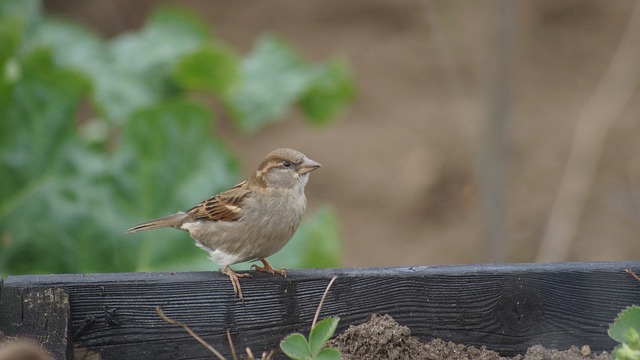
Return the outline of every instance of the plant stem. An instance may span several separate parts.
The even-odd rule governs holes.
[[[314,328],[317,322],[322,306],[330,288],[334,282],[337,278],[337,276],[334,276],[330,281],[326,288],[316,311],[312,324],[312,329]]]

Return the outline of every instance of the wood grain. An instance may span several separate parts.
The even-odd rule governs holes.
[[[34,287],[18,288],[4,285],[0,294],[0,332],[12,337],[27,338],[37,341],[57,359],[71,359],[72,341],[69,333],[70,329],[70,311],[69,298],[64,288],[44,287]]]
[[[483,345],[507,355],[518,353],[535,344],[560,349],[588,344],[594,351],[611,350],[615,344],[607,335],[607,328],[619,311],[632,304],[640,304],[640,283],[623,271],[629,268],[640,273],[640,262],[581,263],[447,266],[429,266],[389,268],[291,270],[286,279],[252,272],[254,279],[241,279],[245,299],[244,303],[234,298],[230,280],[218,272],[10,276],[4,283],[0,305],[0,329],[10,329],[9,323],[16,321],[7,298],[25,297],[33,290],[60,288],[68,293],[76,359],[95,352],[103,359],[210,359],[212,355],[178,326],[165,323],[155,312],[155,306],[161,306],[167,316],[188,325],[198,334],[226,356],[230,355],[225,330],[230,329],[236,348],[240,351],[249,345],[255,353],[278,348],[279,341],[292,332],[308,333],[315,310],[327,284],[334,275],[339,276],[325,302],[321,317],[338,315],[341,319],[338,332],[353,324],[364,322],[372,313],[389,314],[401,324],[409,327],[414,335],[427,339],[437,337],[470,345]],[[4,296],[7,291],[14,296]]]

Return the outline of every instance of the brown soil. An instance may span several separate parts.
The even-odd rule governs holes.
[[[0,359],[5,360],[53,360],[53,357],[44,350],[41,345],[31,340],[23,339],[18,339],[4,336],[4,334],[0,331]]]
[[[374,313],[367,322],[359,325],[353,325],[334,339],[330,341],[329,346],[336,348],[341,352],[343,360],[385,359],[394,360],[422,359],[429,360],[444,360],[448,359],[459,360],[504,360],[508,359],[521,360],[583,360],[588,359],[607,360],[611,358],[608,353],[595,354],[591,352],[587,345],[580,349],[573,347],[565,351],[551,350],[539,345],[529,348],[525,354],[512,357],[502,357],[496,352],[489,350],[484,347],[479,348],[457,344],[438,339],[425,343],[416,337],[412,336],[409,328],[398,324],[390,315],[379,316]]]

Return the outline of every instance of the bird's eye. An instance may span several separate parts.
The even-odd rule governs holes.
[[[291,167],[292,163],[288,161],[287,162],[286,160],[282,162],[283,167],[287,168]]]

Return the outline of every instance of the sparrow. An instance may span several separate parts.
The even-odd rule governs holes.
[[[222,273],[230,277],[236,297],[243,301],[243,296],[239,281],[239,277],[252,277],[246,273],[236,273],[229,265],[256,260],[262,261],[263,266],[252,265],[259,271],[286,276],[286,269],[274,269],[266,259],[280,250],[292,237],[299,225],[306,206],[305,188],[311,172],[321,167],[319,163],[308,158],[300,152],[292,149],[282,148],[270,152],[260,163],[251,177],[229,189],[207,199],[190,209],[139,224],[126,230],[125,235],[158,228],[170,227],[188,232],[198,247],[208,252],[211,260],[218,264]]]

